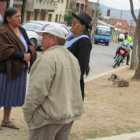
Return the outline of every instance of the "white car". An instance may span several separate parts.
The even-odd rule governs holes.
[[[51,25],[54,24],[58,24],[66,29],[66,30],[69,34],[70,30],[63,24],[53,22],[41,21],[32,21],[34,20],[26,22],[21,26],[26,30],[26,31],[29,38],[32,44],[36,49],[42,47],[41,41],[42,37],[42,36],[39,35],[35,32],[38,32],[44,30],[47,26],[51,24]]]

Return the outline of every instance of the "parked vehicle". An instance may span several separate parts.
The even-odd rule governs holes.
[[[67,32],[71,31],[63,24],[53,22],[41,21],[32,21],[34,20],[26,22],[21,26],[27,31],[27,34],[32,44],[36,49],[42,47],[41,41],[42,37],[42,36],[39,35],[35,32],[38,32],[46,28],[48,25],[53,24],[57,24],[63,27],[64,27],[64,30],[65,28]]]
[[[103,43],[108,46],[109,44],[110,39],[111,31],[110,27],[102,25],[98,25],[96,28],[95,34],[94,37],[94,42],[95,44],[99,43]]]
[[[117,67],[115,66],[120,66],[121,63],[125,63],[124,62],[125,57],[129,54],[130,50],[130,44],[127,42],[122,42],[121,47],[118,48],[117,52],[118,52],[116,57],[115,58],[113,65],[113,68]]]
[[[72,27],[71,26],[67,26],[67,27],[70,31]]]

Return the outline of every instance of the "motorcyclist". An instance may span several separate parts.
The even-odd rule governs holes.
[[[117,40],[120,41],[120,46],[117,48],[115,56],[114,56],[114,60],[116,57],[119,54],[120,48],[122,48],[122,46],[124,47],[125,45],[123,46],[123,44],[122,44],[124,41],[125,43],[129,43],[129,45],[128,46],[130,47],[130,44],[132,42],[132,38],[128,35],[128,32],[126,32],[124,33],[124,37],[122,35],[121,36],[119,36],[120,38]],[[129,65],[130,54],[129,54],[129,50],[126,55],[127,56],[126,65]],[[125,48],[128,49],[128,48]],[[124,39],[123,38],[124,38]]]
[[[126,32],[124,33],[125,39],[126,40],[130,42],[132,42],[132,38],[128,35],[128,32]]]

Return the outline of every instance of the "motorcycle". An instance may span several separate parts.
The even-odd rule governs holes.
[[[125,42],[124,41],[118,49],[117,52],[117,56],[116,56],[113,64],[113,68],[117,67],[115,66],[120,66],[121,63],[125,63],[124,62],[125,57],[129,54],[130,48],[130,47],[129,43]]]

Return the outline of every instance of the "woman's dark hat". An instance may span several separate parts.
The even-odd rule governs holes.
[[[81,23],[86,25],[88,28],[92,28],[90,24],[92,20],[90,16],[84,12],[83,11],[81,12],[76,14],[72,12],[73,17],[78,18],[76,19],[80,20]]]

